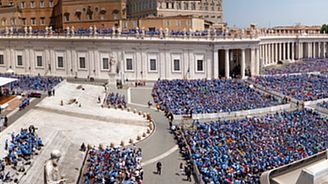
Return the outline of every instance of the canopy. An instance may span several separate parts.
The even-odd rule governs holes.
[[[0,87],[15,81],[19,79],[11,78],[0,77]]]

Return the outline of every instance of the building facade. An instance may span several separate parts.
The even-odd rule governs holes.
[[[66,27],[87,28],[91,26],[103,27],[110,28],[114,26],[120,27],[120,20],[126,18],[126,5],[125,0],[96,0],[92,1],[86,0],[1,0],[0,17],[1,23],[0,28],[11,27],[20,29],[26,26],[30,26],[34,29],[42,29],[51,26],[55,29],[65,29]]]
[[[67,27],[84,28],[88,28],[91,26],[95,26],[99,28],[111,28],[114,26],[119,27],[122,19],[126,19],[126,7],[125,0],[96,0],[92,1],[82,0],[61,0],[56,6],[54,10],[54,21],[53,25],[59,29],[64,29]]]
[[[67,77],[108,79],[110,73],[115,73],[118,80],[127,81],[155,81],[159,78],[164,79],[195,79],[204,78],[209,79],[243,77],[258,75],[262,66],[274,65],[283,60],[291,61],[306,58],[320,58],[327,57],[328,35],[270,35],[239,39],[231,38],[185,37],[169,38],[148,37],[140,38],[133,36],[129,37],[116,35],[111,37],[95,36],[55,36],[51,37],[29,36],[24,37],[8,36],[0,36],[0,72],[5,72],[10,69],[20,74],[45,75],[51,75]]]
[[[171,17],[152,17],[136,19],[127,19],[122,21],[122,28],[125,29],[134,29],[138,27],[139,28],[147,30],[159,30],[160,28],[164,29],[168,28],[167,29],[176,31],[191,30],[189,29],[196,30],[203,30],[205,29],[204,24],[205,26],[204,19],[192,17],[193,16],[173,16]]]
[[[0,13],[0,17],[1,23],[0,28],[11,27],[19,29],[25,26],[31,26],[35,29],[42,29],[50,25],[54,6],[57,2],[57,0],[31,0],[33,1],[27,0],[2,0],[1,3]],[[9,14],[4,12],[11,12]]]
[[[223,26],[224,23],[223,18],[222,0],[188,0],[184,1],[182,0],[127,0],[127,4],[128,18],[136,18],[153,17],[151,16],[158,17],[166,17],[182,15],[191,15],[195,17],[202,18],[206,21],[210,22],[217,26]]]

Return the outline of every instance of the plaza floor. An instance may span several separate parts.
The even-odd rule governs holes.
[[[19,183],[43,184],[43,171],[44,163],[49,157],[52,150],[57,149],[61,151],[62,155],[60,167],[65,175],[68,179],[68,183],[76,183],[85,153],[78,151],[82,143],[98,146],[99,144],[108,145],[112,143],[118,145],[123,141],[128,144],[129,139],[134,139],[146,131],[148,122],[139,115],[120,110],[102,108],[97,102],[98,95],[104,96],[103,88],[99,86],[83,85],[84,90],[77,89],[77,84],[63,83],[56,90],[56,95],[44,98],[42,101],[32,108],[17,112],[20,116],[14,114],[9,118],[12,124],[2,132],[0,134],[0,149],[4,151],[4,143],[6,139],[10,139],[11,132],[18,132],[22,128],[28,128],[31,124],[38,128],[38,134],[42,138],[45,145],[39,155],[35,156],[29,169],[26,175],[21,178]],[[75,104],[71,104],[65,103],[62,107],[60,104],[61,99],[66,102],[75,97],[83,105],[79,107]],[[0,157],[4,156],[7,153],[1,150]],[[119,123],[122,118],[124,123]]]

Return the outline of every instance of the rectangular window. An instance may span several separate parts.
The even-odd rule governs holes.
[[[204,66],[203,60],[197,60],[197,71],[200,72],[204,71],[204,67],[203,64]]]
[[[53,7],[53,0],[50,0],[49,3],[49,7]]]
[[[44,8],[45,6],[45,5],[44,1],[40,1],[40,8]]]
[[[25,2],[21,2],[20,7],[22,9],[26,8],[25,7]]]
[[[156,63],[156,59],[150,59],[150,71],[156,71],[157,69]]]
[[[22,18],[22,21],[23,25],[26,25],[26,18]]]
[[[3,65],[4,63],[4,55],[0,55],[0,65]]]
[[[32,25],[36,25],[36,21],[35,18],[31,18],[31,23]]]
[[[43,67],[42,56],[37,56],[37,67],[42,67],[42,65]]]
[[[109,69],[109,59],[107,58],[103,58],[102,61],[102,69],[107,70]]]
[[[41,25],[45,25],[45,17],[41,17],[40,19],[40,23]]]
[[[22,55],[18,55],[17,58],[17,66],[23,66],[23,62]]]
[[[126,61],[126,70],[131,70],[129,71],[133,70],[132,59],[133,58],[127,58]]]
[[[79,68],[81,69],[85,69],[86,68],[86,64],[85,57],[79,57]]]
[[[63,56],[58,56],[57,59],[57,67],[60,68],[64,68],[64,60]]]
[[[31,1],[30,6],[31,4],[31,8],[35,8],[35,2],[33,1]]]
[[[174,71],[180,71],[180,60],[178,59],[174,59],[173,61],[174,69],[173,67]]]

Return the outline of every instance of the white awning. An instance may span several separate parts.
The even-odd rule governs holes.
[[[11,78],[0,77],[0,87],[13,82],[17,80],[19,79]]]

